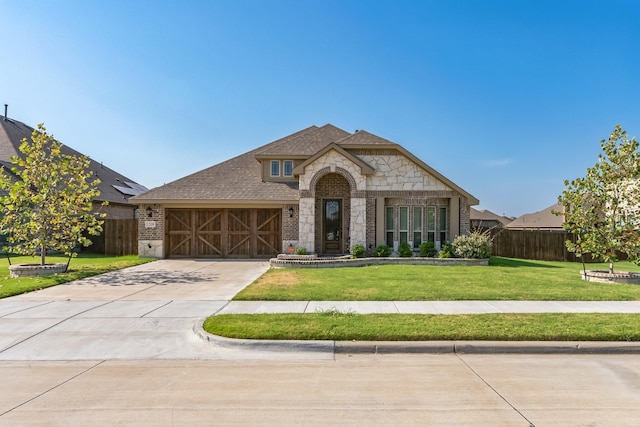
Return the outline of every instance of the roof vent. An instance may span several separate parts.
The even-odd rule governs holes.
[[[4,117],[4,121],[8,120],[7,119],[7,116],[8,104],[4,104],[5,110]]]

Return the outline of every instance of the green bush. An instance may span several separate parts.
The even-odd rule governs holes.
[[[411,247],[407,242],[399,244],[398,253],[400,257],[412,257],[413,255],[413,251]]]
[[[364,256],[366,251],[364,246],[360,244],[356,244],[351,247],[350,252],[352,256],[356,258],[360,258]]]
[[[491,256],[492,244],[492,240],[489,234],[486,232],[473,231],[469,235],[459,236],[453,241],[453,249],[455,256],[465,258],[486,259]]]
[[[435,256],[436,252],[434,243],[429,241],[425,242],[422,242],[419,247],[420,251],[420,256],[423,257],[431,257]]]
[[[439,251],[438,256],[440,258],[450,258],[454,257],[454,254],[453,245],[449,243],[445,242],[446,243],[443,243],[442,249]]]
[[[307,255],[307,251],[305,247],[299,246],[300,247],[296,247],[295,251],[295,255]]]
[[[379,257],[388,257],[390,256],[392,251],[391,250],[388,246],[383,244],[376,247],[374,251],[374,256]]]

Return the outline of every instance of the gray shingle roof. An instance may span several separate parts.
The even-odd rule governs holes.
[[[478,210],[471,207],[470,216],[471,221],[497,221],[505,225],[513,221],[515,219],[504,216],[500,216],[488,210]]]
[[[283,156],[290,157],[307,153],[313,154],[332,142],[336,138],[344,137],[348,133],[331,125],[326,125],[321,127],[313,126],[260,147],[236,157],[151,190],[134,198],[136,202],[163,200],[184,201],[208,201],[212,200],[243,201],[259,200],[264,201],[297,201],[299,197],[298,190],[298,182],[262,182],[262,171],[260,162],[256,157],[269,158]],[[299,146],[300,150],[295,149]]]
[[[563,206],[557,203],[537,212],[522,215],[510,223],[506,225],[506,228],[511,229],[530,229],[553,230],[561,230],[564,222],[564,215],[556,215],[552,212],[563,212]]]
[[[258,149],[256,157],[269,158],[287,156],[310,156],[316,153],[326,146],[333,142],[340,140],[350,135],[349,133],[330,124],[327,124],[319,128],[314,126],[301,133],[291,135],[268,145],[267,148]]]
[[[101,193],[96,200],[100,202],[105,201],[112,203],[125,204],[130,204],[127,199],[131,196],[123,193],[114,187],[119,186],[133,188],[129,183],[134,184],[135,188],[139,189],[139,185],[134,181],[91,159],[89,168],[101,181],[98,187]],[[31,136],[34,129],[23,123],[13,119],[1,117],[0,120],[0,162],[10,166],[10,157],[21,155],[19,147],[24,137],[31,142]],[[62,153],[70,155],[80,156],[83,154],[63,144]]]
[[[341,140],[337,141],[337,144],[343,146],[346,148],[351,145],[380,145],[399,146],[396,143],[363,130],[359,130],[352,134],[347,136]]]
[[[238,203],[261,202],[295,202],[299,201],[298,181],[284,182],[263,182],[262,177],[262,167],[259,159],[308,159],[334,143],[345,150],[364,146],[391,147],[408,156],[434,176],[467,196],[472,204],[478,204],[477,200],[399,145],[365,131],[361,131],[351,134],[328,123],[322,127],[312,126],[233,158],[151,190],[131,199],[134,202],[142,203],[221,202],[225,201]]]

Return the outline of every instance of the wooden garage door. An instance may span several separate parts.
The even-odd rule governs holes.
[[[275,256],[280,251],[281,241],[281,209],[167,209],[167,230],[166,234],[167,250],[167,257],[200,257],[212,258],[221,257],[250,258]]]

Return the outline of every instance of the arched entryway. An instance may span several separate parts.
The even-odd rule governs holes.
[[[349,242],[349,231],[351,204],[351,185],[345,177],[338,173],[327,173],[316,182],[315,191],[315,252],[321,254],[340,254],[348,252]]]

